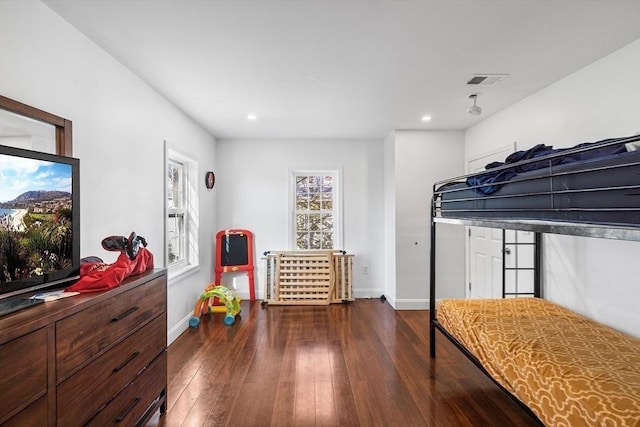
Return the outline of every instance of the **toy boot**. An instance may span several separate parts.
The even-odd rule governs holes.
[[[140,236],[137,236],[135,232],[132,232],[129,237],[126,241],[126,248],[125,248],[127,255],[131,260],[135,259],[140,248],[140,246],[144,247],[148,246],[147,245],[146,239]]]
[[[103,239],[101,243],[103,248],[108,251],[116,251],[120,252],[126,249],[127,242],[127,238],[123,236],[110,236]]]
[[[147,245],[146,239],[140,236],[138,236],[133,231],[127,239],[125,236],[110,236],[102,240],[102,247],[108,251],[113,251],[124,252],[127,254],[128,258],[132,260],[136,258],[138,252],[140,247],[146,247]]]

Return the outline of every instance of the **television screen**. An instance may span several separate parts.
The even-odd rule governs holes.
[[[78,278],[80,265],[79,206],[79,161],[73,158],[8,147],[0,145],[0,298],[46,287],[61,286]]]

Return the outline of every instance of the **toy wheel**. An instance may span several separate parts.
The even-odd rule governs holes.
[[[195,328],[199,325],[200,321],[201,320],[197,317],[191,317],[189,321],[189,326]]]
[[[230,315],[226,315],[224,319],[224,321],[225,325],[229,326],[233,324],[235,320],[235,316]]]

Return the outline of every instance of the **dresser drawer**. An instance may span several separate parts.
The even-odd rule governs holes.
[[[164,314],[159,316],[120,343],[92,362],[58,386],[57,406],[58,410],[58,426],[75,426],[82,425],[104,406],[109,401],[146,366],[152,362],[166,347],[166,318]],[[83,392],[91,390],[91,393]]]
[[[0,423],[20,406],[39,397],[44,396],[47,392],[47,334],[45,329],[39,329],[0,346],[0,393]]]
[[[48,413],[46,396],[43,396],[13,417],[4,423],[2,423],[2,427],[41,427],[46,424]]]
[[[56,344],[57,382],[62,381],[85,363],[98,356],[149,321],[166,310],[166,282],[160,277],[121,294],[116,298],[111,298],[64,319],[56,323]]]
[[[98,427],[111,426],[134,426],[145,413],[150,406],[165,388],[166,384],[167,365],[166,352],[163,352],[141,374],[112,401],[90,421],[85,425]]]

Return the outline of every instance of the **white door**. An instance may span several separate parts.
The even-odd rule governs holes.
[[[469,249],[470,253],[469,266],[470,277],[468,283],[468,298],[500,298],[502,295],[502,270],[503,266],[502,257],[502,230],[477,227],[469,227]]]
[[[503,242],[502,237],[502,230],[477,227],[467,227],[467,266],[466,270],[467,286],[466,294],[468,298],[498,298],[502,296],[502,272],[503,268],[502,257]],[[515,150],[515,143],[500,149],[477,156],[467,161],[467,172],[470,173],[484,170],[486,164],[495,161],[502,161]]]

